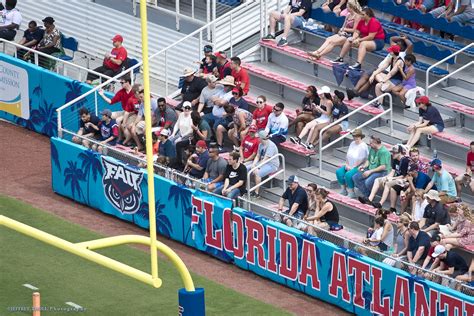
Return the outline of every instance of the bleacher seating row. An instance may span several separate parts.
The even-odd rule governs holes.
[[[474,40],[474,26],[470,25],[463,25],[457,22],[449,22],[444,18],[436,18],[429,13],[425,14],[418,10],[412,10],[404,5],[398,5],[392,0],[383,1],[377,0],[369,0],[368,3],[369,7],[394,16],[403,18],[410,21],[415,21],[420,24],[429,27],[452,34],[454,34],[469,39]]]

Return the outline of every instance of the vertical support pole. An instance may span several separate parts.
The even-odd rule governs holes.
[[[150,87],[149,73],[148,46],[147,17],[147,10],[146,1],[142,0],[140,4],[141,32],[142,40],[143,79],[144,91],[144,104],[146,145],[147,159],[148,189],[149,220],[150,226],[149,233],[150,231],[151,272],[153,283],[157,284],[161,283],[158,277],[157,241],[156,230],[155,196],[154,183],[154,176],[152,142],[152,135],[151,131],[152,127],[151,120]]]
[[[191,0],[191,10],[192,10],[191,14],[192,18],[195,18],[195,11],[194,13],[195,9],[195,4],[194,0]]]
[[[211,0],[206,0],[206,24],[208,25],[207,28],[207,41],[210,41],[211,37],[210,31],[210,26],[209,24],[211,20],[211,12],[210,14],[211,8],[210,1],[213,1]]]
[[[38,60],[38,55],[35,51],[34,54],[34,59],[35,65],[39,66],[38,65],[39,61]]]
[[[59,110],[57,110],[58,127],[58,137],[62,138],[62,118],[61,111]]]
[[[95,115],[98,116],[98,102],[97,91],[98,90],[94,91],[95,111]]]
[[[180,1],[178,0],[176,0],[175,11],[176,9],[176,30],[178,30],[179,32],[180,26],[180,21],[179,17],[180,11]]]
[[[230,47],[230,56],[234,56],[233,53],[233,46],[232,29],[232,12],[230,15],[229,27],[229,31]]]
[[[212,22],[213,20],[212,29],[212,41],[213,47],[216,47],[216,22],[215,24],[216,16],[216,0],[212,0]]]
[[[165,95],[168,96],[168,87],[169,83],[168,78],[168,71],[167,54],[168,50],[166,50],[164,51],[164,55],[165,73]]]

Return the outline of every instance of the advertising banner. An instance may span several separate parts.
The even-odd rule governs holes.
[[[333,304],[358,315],[424,315],[469,316],[474,315],[474,302],[473,298],[447,287],[431,282],[329,242],[232,205],[231,201],[200,190],[193,190],[162,177],[154,175],[157,229],[160,235],[171,238],[227,262],[231,262],[241,268],[298,291]],[[95,153],[80,146],[58,138],[51,138],[52,181],[55,192],[144,228],[149,228],[147,184],[149,180],[143,170]]]
[[[57,136],[57,109],[72,100],[83,94],[93,87],[78,81],[67,78],[35,65],[2,53],[0,53],[0,118],[4,119],[41,134],[52,136]],[[76,132],[79,127],[78,109],[86,104],[90,110],[95,106],[94,93],[69,108],[63,114],[62,120],[68,124],[67,129]],[[105,102],[100,102],[99,110],[105,107]]]

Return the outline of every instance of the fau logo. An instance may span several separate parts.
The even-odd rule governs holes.
[[[137,212],[140,206],[140,202],[142,197],[142,194],[140,186],[143,179],[143,173],[139,171],[131,169],[125,166],[105,159],[105,157],[102,157],[102,164],[105,171],[102,179],[105,196],[113,206],[123,214],[132,214]]]

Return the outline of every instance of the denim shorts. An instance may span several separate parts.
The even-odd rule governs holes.
[[[375,44],[376,46],[375,51],[378,51],[383,49],[385,45],[385,43],[383,39],[374,39]]]
[[[443,132],[444,128],[445,127],[439,124],[435,124],[436,129],[437,127],[438,132]]]
[[[258,172],[257,173],[260,178],[262,178],[268,175],[277,171],[277,167],[273,166],[275,165],[269,164],[267,163],[260,167]]]
[[[301,16],[296,16],[293,21],[292,26],[292,27],[297,28],[301,28],[305,25],[303,24],[307,21]]]

